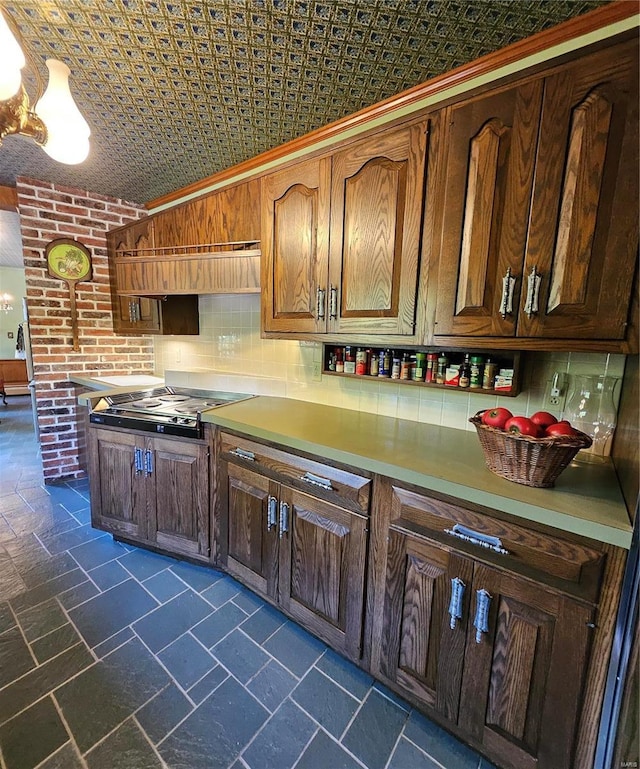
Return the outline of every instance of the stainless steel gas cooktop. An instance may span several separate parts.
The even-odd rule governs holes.
[[[89,415],[90,422],[127,429],[155,432],[168,435],[199,438],[203,436],[202,412],[231,403],[253,397],[249,394],[185,389],[179,389],[166,386],[149,390],[123,393],[102,397],[93,408]]]

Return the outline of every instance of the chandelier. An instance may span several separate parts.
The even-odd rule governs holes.
[[[0,145],[7,135],[18,134],[32,138],[50,157],[59,162],[69,164],[79,164],[88,156],[90,128],[75,103],[69,89],[70,70],[63,62],[52,59],[45,60],[50,74],[47,89],[31,109],[29,98],[22,82],[21,71],[26,64],[25,55],[19,42],[20,34],[15,24],[5,10],[0,7]],[[30,55],[29,62],[40,85],[40,75]]]

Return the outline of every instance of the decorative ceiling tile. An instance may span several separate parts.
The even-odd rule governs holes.
[[[90,158],[78,167],[58,165],[28,139],[7,136],[0,148],[0,184],[12,184],[19,174],[141,202],[162,196],[516,41],[605,4],[605,0],[267,0],[189,0],[1,0],[18,26],[44,80],[44,59],[50,56],[63,60],[72,70],[71,90],[92,131]],[[24,77],[32,98],[36,97],[36,80],[32,75]]]

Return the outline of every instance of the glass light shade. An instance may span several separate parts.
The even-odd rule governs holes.
[[[4,101],[15,95],[21,86],[21,70],[25,65],[25,57],[5,18],[0,9],[0,100]]]
[[[569,395],[564,416],[577,429],[591,436],[594,445],[587,452],[599,456],[609,456],[617,419],[617,411],[614,401],[614,392],[618,379],[606,376],[576,376],[573,390]]]
[[[53,59],[49,59],[45,62],[49,70],[49,81],[46,91],[36,105],[34,111],[43,121],[47,129],[48,137],[43,149],[56,161],[68,164],[77,164],[85,160],[88,154],[90,129],[74,101],[70,91],[68,82],[70,70],[64,63]]]

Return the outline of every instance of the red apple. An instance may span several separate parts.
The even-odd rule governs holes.
[[[548,412],[544,411],[538,411],[530,416],[531,421],[543,428],[545,428],[550,425],[555,424],[558,422],[557,418],[552,414]]]
[[[483,412],[481,419],[483,424],[499,429],[503,429],[507,421],[512,418],[512,414],[508,409],[501,407],[496,407],[498,408],[489,409]]]
[[[504,427],[505,431],[518,435],[538,437],[540,433],[540,428],[529,418],[522,416],[515,416],[507,421]]]
[[[576,435],[576,430],[572,427],[568,421],[563,421],[547,426],[545,433],[546,436],[557,437],[569,436]]]

